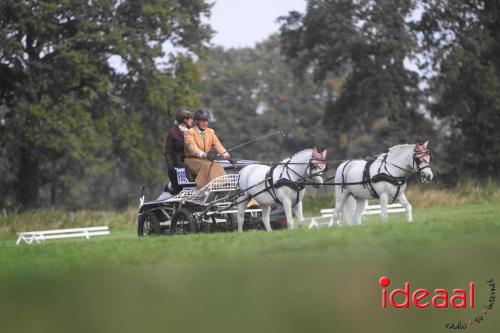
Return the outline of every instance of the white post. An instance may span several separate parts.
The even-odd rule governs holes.
[[[34,236],[34,240],[38,243],[43,243],[41,242],[45,241],[44,235],[43,234],[39,234]]]
[[[334,219],[333,216],[332,216],[329,222],[328,227],[333,227],[334,223]]]
[[[308,229],[312,229],[313,228],[318,227],[318,224],[316,220],[314,219],[316,218],[312,218],[310,223],[308,227]]]

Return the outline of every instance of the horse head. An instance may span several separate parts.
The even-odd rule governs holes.
[[[319,187],[319,184],[323,184],[323,174],[327,169],[326,157],[327,153],[327,149],[322,151],[317,149],[318,148],[313,148],[311,158],[309,162],[308,169],[308,177],[316,184],[315,187]]]
[[[413,161],[412,165],[416,172],[420,177],[421,181],[424,183],[430,182],[434,176],[430,167],[431,159],[430,149],[429,151],[428,146],[429,141],[428,140],[423,143],[417,143],[415,146],[413,156]]]

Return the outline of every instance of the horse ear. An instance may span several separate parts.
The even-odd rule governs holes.
[[[326,159],[327,149],[325,149],[321,154],[323,159]]]
[[[425,141],[423,144],[424,150],[427,150],[427,147],[429,143],[429,140]]]

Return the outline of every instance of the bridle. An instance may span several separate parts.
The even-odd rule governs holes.
[[[321,159],[313,158],[309,161],[308,166],[308,170],[309,176],[308,174],[308,179],[311,179],[317,176],[321,176],[328,171],[328,165],[324,159]],[[318,171],[313,173],[313,168],[317,168],[320,170]]]
[[[411,176],[417,176],[423,179],[422,171],[430,167],[431,158],[431,154],[430,150],[424,149],[426,150],[418,150],[415,146],[412,161],[412,170],[400,166],[392,162],[387,159],[388,154],[386,153],[383,159],[377,158],[378,160],[382,160],[381,164],[379,168],[379,174],[383,165],[385,164],[385,169],[388,175],[392,176],[392,175],[387,168],[387,163],[394,167],[398,169],[403,171]],[[425,161],[426,164],[422,166]]]
[[[290,167],[291,159],[287,160],[284,164],[279,176],[275,182],[273,179],[273,174],[275,169],[279,164],[273,165],[266,175],[265,184],[265,189],[258,193],[266,191],[270,194],[277,203],[281,203],[278,198],[275,192],[275,189],[282,186],[286,186],[295,191],[296,193],[296,198],[295,205],[300,201],[300,194],[304,189],[306,185],[316,185],[316,183],[310,184],[309,180],[321,174],[326,170],[326,162],[313,157],[307,164],[306,168],[307,172],[305,176],[300,174],[292,168]],[[325,167],[317,166],[321,169],[317,172],[312,172],[318,163],[323,163]],[[297,180],[292,180],[290,173],[297,175]],[[285,171],[288,178],[284,178],[283,175]],[[305,164],[304,162],[299,164]]]
[[[280,179],[285,171],[285,169],[289,179],[291,179],[290,175],[290,171],[298,177],[298,181],[302,182],[306,182],[312,179],[317,176],[322,176],[328,169],[328,164],[322,159],[318,159],[313,157],[308,163],[306,168],[307,172],[307,176],[303,176],[298,173],[292,168],[289,167],[290,161],[287,161],[284,165],[284,167],[280,175]],[[319,168],[320,170],[316,172],[313,172],[313,168]],[[325,167],[320,167],[322,163]]]
[[[416,147],[415,146],[413,157],[413,161],[412,166],[415,171],[416,169],[416,174],[420,176],[422,176],[422,171],[428,168],[430,168],[430,164],[432,159],[430,150],[426,149],[422,151],[418,151]],[[425,165],[421,166],[425,161]]]

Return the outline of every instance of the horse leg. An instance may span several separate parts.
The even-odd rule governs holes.
[[[287,221],[287,225],[288,229],[294,229],[294,223],[292,213],[292,206],[291,201],[287,198],[286,200],[282,200],[282,202],[286,217]]]
[[[303,226],[304,222],[303,212],[302,205],[302,201],[299,201],[295,207],[293,208],[295,216],[298,218],[298,226],[301,227]]]
[[[356,199],[356,208],[354,218],[354,223],[358,225],[361,225],[362,221],[362,214],[365,208],[366,203],[366,199]]]
[[[388,195],[385,193],[381,193],[383,194],[380,194],[381,215],[381,221],[385,223],[387,222],[388,212],[387,214],[388,199]]]
[[[401,193],[399,196],[398,200],[401,205],[403,205],[406,210],[406,214],[407,222],[412,222],[412,207],[405,195],[404,193]]]
[[[271,226],[270,223],[270,218],[271,206],[262,206],[262,220],[267,232],[272,232]]]
[[[338,225],[344,224],[342,220],[342,216],[343,206],[347,198],[348,197],[347,192],[339,190],[336,189],[336,200],[335,207],[333,211],[333,214],[332,221]],[[332,222],[332,224],[328,226],[333,226]]]
[[[238,212],[237,216],[238,226],[238,232],[243,232],[244,216],[247,204],[249,201],[247,196],[246,200],[242,201],[238,204]]]

